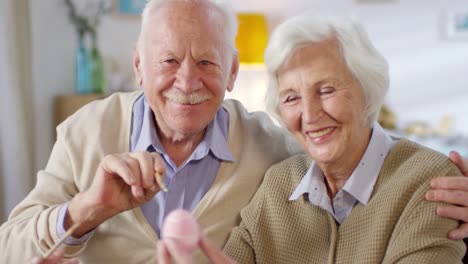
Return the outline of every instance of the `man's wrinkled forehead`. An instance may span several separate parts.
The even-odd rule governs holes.
[[[181,20],[191,22],[206,21],[213,25],[222,25],[224,19],[222,14],[218,8],[211,3],[207,1],[168,1],[163,3],[150,15],[150,19],[152,22],[163,21],[179,21]]]
[[[206,1],[202,3],[198,3],[182,1],[170,1],[165,3],[152,13],[147,22],[146,28],[143,29],[145,40],[154,44],[154,41],[171,38],[172,39],[189,39],[193,40],[201,38],[209,38],[211,42],[216,42],[215,45],[228,45],[226,35],[224,31],[223,24],[224,18],[221,12],[212,4]]]

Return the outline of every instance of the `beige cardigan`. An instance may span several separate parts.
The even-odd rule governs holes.
[[[0,227],[0,263],[22,263],[30,257],[47,251],[58,239],[56,235],[56,225],[59,207],[79,192],[88,189],[100,161],[106,154],[128,152],[132,107],[140,92],[114,94],[103,100],[94,102],[84,107],[57,127],[57,139],[45,170],[38,172],[36,186],[24,200],[12,211],[8,221]],[[239,211],[247,205],[256,191],[267,169],[273,164],[291,155],[288,146],[290,142],[284,135],[284,131],[275,126],[264,113],[247,113],[240,103],[232,100],[227,100],[223,104],[229,115],[228,145],[236,162],[223,162],[211,187],[193,212],[207,236],[219,246],[223,246],[232,228],[240,223]],[[140,209],[136,208],[118,215],[99,226],[95,233],[85,244],[78,246],[69,246],[65,248],[67,256],[79,255],[80,263],[155,263],[156,244],[158,237],[144,217]],[[197,261],[202,262],[201,254],[197,254]]]
[[[424,195],[429,188],[430,179],[439,176],[461,174],[454,164],[441,154],[406,140],[402,139],[392,149],[386,158],[368,204],[357,204],[339,227],[331,214],[317,206],[312,205],[305,196],[293,201],[288,199],[297,186],[310,165],[310,160],[304,155],[296,155],[274,166],[268,171],[260,188],[250,204],[241,211],[242,224],[233,230],[225,248],[227,253],[243,264],[254,263],[402,263],[414,264],[419,263],[460,263],[466,249],[462,240],[454,241],[447,238],[448,231],[458,225],[456,221],[439,217],[435,213],[438,204],[424,200]]]

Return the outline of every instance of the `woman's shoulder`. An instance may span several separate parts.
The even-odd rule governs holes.
[[[444,163],[449,164],[451,163],[447,156],[437,151],[407,139],[400,139],[394,146],[388,155],[387,159],[393,159],[405,161],[417,161],[422,164],[429,164],[433,162],[440,162]]]
[[[400,139],[394,146],[386,158],[383,169],[387,169],[396,170],[402,172],[408,172],[419,171],[422,177],[427,177],[436,176],[434,177],[449,175],[461,175],[461,173],[455,165],[444,154],[414,142],[407,139]]]
[[[296,154],[281,161],[271,166],[267,172],[263,183],[274,186],[278,185],[283,187],[288,185],[297,186],[302,178],[305,174],[310,166],[312,161],[308,155],[304,154]]]
[[[291,168],[301,168],[305,167],[307,170],[309,166],[310,166],[312,161],[310,157],[306,154],[303,153],[299,154],[293,155],[273,165],[272,165],[271,169],[278,170],[284,169],[286,168],[290,169]]]

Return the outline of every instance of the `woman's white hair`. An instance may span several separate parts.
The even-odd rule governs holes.
[[[278,101],[278,71],[286,61],[292,54],[294,50],[310,43],[318,43],[334,37],[337,40],[340,51],[348,68],[353,75],[359,82],[366,97],[368,124],[371,126],[373,122],[377,120],[378,114],[389,86],[389,81],[388,64],[384,57],[377,51],[370,41],[367,34],[362,25],[355,20],[348,17],[326,16],[318,16],[310,14],[305,14],[289,19],[277,27],[273,32],[265,52],[265,62],[267,67],[269,78],[269,84],[265,97],[267,110],[277,118],[279,119]]]
[[[225,38],[226,42],[235,50],[235,38],[237,33],[238,27],[237,19],[236,14],[231,6],[230,1],[226,0],[148,0],[143,10],[142,15],[142,19],[140,33],[137,45],[141,46],[143,42],[143,37],[144,31],[148,24],[150,20],[151,15],[161,6],[166,3],[175,2],[185,2],[197,4],[206,3],[210,4],[220,11],[222,15],[225,20],[223,24],[225,31]]]

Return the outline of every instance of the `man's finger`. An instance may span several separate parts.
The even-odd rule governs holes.
[[[121,157],[117,157],[114,155],[108,155],[110,156],[106,156],[101,164],[102,169],[106,171],[108,173],[117,175],[124,180],[125,183],[130,186],[138,184],[137,179],[132,174],[132,172],[125,162]]]
[[[144,197],[145,201],[149,201],[150,200],[160,191],[160,187],[156,184],[155,184],[150,187],[151,188],[144,189]]]
[[[164,175],[165,171],[165,164],[162,158],[159,153],[154,152],[150,153],[150,154],[153,160],[153,170],[154,168],[153,174],[154,176],[154,172],[158,172],[162,175]]]
[[[449,218],[462,221],[464,222],[468,222],[468,208],[451,205],[439,205],[437,208],[437,214],[442,217]]]
[[[455,190],[429,190],[426,194],[425,196],[427,200],[435,202],[439,202],[451,204],[455,205],[468,206],[468,192]]]
[[[138,161],[141,174],[142,184],[143,188],[147,189],[148,188],[155,184],[154,178],[153,175],[154,171],[153,170],[153,159],[149,152],[138,152],[134,153],[130,153],[131,157]]]
[[[458,227],[449,231],[448,236],[449,238],[455,240],[459,240],[468,237],[468,223],[463,223]]]
[[[151,155],[153,159],[153,166],[154,171],[153,176],[158,186],[158,191],[161,190],[165,192],[167,192],[168,191],[167,186],[164,179],[165,171],[165,164],[163,160],[159,154],[157,153],[151,153]]]
[[[458,190],[463,190],[468,191],[468,177],[456,176],[452,177],[443,177],[435,178],[431,180],[431,188],[434,189]]]
[[[140,162],[136,159],[130,156],[131,155],[123,154],[122,159],[130,170],[131,172],[131,176],[134,177],[133,182],[136,184],[132,184],[131,187],[132,194],[135,199],[141,203],[145,202],[145,197],[143,188],[142,177],[141,173]]]
[[[455,163],[462,173],[466,176],[468,176],[468,157],[467,159],[463,159],[463,158],[459,153],[455,151],[451,151],[449,155],[450,160]]]
[[[138,160],[134,158],[129,155],[125,155],[121,157],[125,164],[130,170],[131,172],[131,176],[135,178],[133,180],[134,184],[131,185],[133,185],[143,187],[141,172],[140,164],[139,160]]]
[[[63,259],[64,255],[64,251],[62,250],[55,250],[50,256],[50,258],[49,258],[47,263],[58,263]]]

